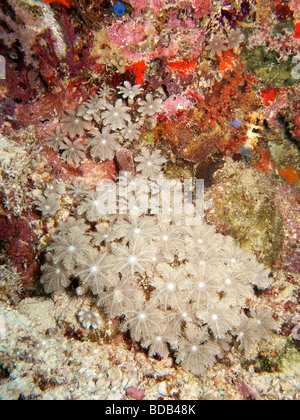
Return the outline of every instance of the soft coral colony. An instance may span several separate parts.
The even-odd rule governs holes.
[[[41,281],[47,293],[61,292],[76,279],[80,282],[76,293],[80,295],[92,292],[95,302],[108,318],[118,319],[121,332],[130,331],[131,338],[150,350],[148,355],[165,357],[174,351],[176,361],[186,369],[198,375],[202,373],[226,352],[231,341],[235,340],[241,351],[250,351],[262,338],[267,338],[276,326],[269,308],[257,305],[253,287],[261,289],[268,287],[272,282],[268,270],[258,263],[253,255],[240,249],[231,238],[217,233],[214,227],[204,224],[191,228],[186,223],[186,214],[179,215],[171,205],[166,214],[155,214],[149,206],[149,196],[136,188],[140,181],[147,181],[159,184],[164,195],[166,157],[159,151],[147,146],[136,146],[141,152],[134,157],[135,172],[122,172],[115,180],[99,185],[97,189],[87,189],[84,184],[70,186],[67,194],[73,204],[69,210],[72,216],[58,223],[47,248],[47,261],[43,266]],[[53,148],[53,137],[66,136],[75,137],[83,134],[82,130],[92,134],[92,140],[84,141],[80,137],[73,141],[64,137],[58,147],[64,151],[60,157],[77,166],[88,150],[96,161],[112,159],[117,151],[131,143],[123,134],[126,127],[137,124],[139,129],[162,110],[162,101],[151,94],[136,102],[132,100],[130,106],[125,104],[123,97],[127,99],[141,92],[137,85],[132,86],[128,81],[116,89],[122,96],[113,103],[105,97],[105,92],[101,91],[62,120],[62,134],[58,131],[48,137],[49,146]],[[35,204],[45,218],[55,215],[62,200],[63,192],[52,188],[50,194],[48,188]],[[119,213],[125,202],[121,192],[121,185],[125,178],[129,181],[125,194],[129,204],[125,212],[119,214],[113,211],[114,205],[107,211],[106,206],[111,197],[110,192],[118,188]],[[85,327],[98,328],[95,309],[84,308],[79,317]],[[102,130],[93,128],[87,123],[91,115],[88,104],[93,104],[94,123],[103,125]],[[180,192],[183,187],[181,180],[172,180],[172,188]],[[251,305],[250,313],[245,310],[250,301]]]
[[[271,309],[260,302],[257,291],[272,285],[270,273],[252,254],[240,248],[230,236],[222,236],[213,226],[203,223],[194,227],[187,226],[185,217],[171,209],[162,215],[153,213],[147,196],[136,188],[144,180],[163,190],[167,178],[173,178],[173,190],[182,191],[183,181],[172,173],[170,162],[188,166],[191,175],[210,159],[214,162],[208,172],[225,156],[276,176],[270,150],[282,150],[288,141],[295,146],[299,142],[297,116],[300,112],[297,81],[292,76],[292,57],[298,52],[299,38],[293,36],[299,14],[297,3],[275,2],[269,5],[262,1],[154,1],[134,0],[124,5],[124,14],[117,15],[109,2],[61,1],[5,0],[0,11],[0,17],[4,24],[2,29],[1,54],[8,46],[13,51],[7,61],[9,78],[1,103],[0,111],[5,121],[4,133],[12,136],[9,127],[25,128],[27,137],[31,124],[36,124],[36,154],[42,149],[39,164],[49,158],[50,175],[32,175],[30,191],[40,218],[40,226],[45,233],[38,250],[43,260],[41,282],[47,294],[73,290],[92,299],[92,308],[84,306],[77,316],[85,328],[104,328],[99,313],[117,321],[121,332],[129,332],[132,339],[148,350],[149,356],[172,356],[185,369],[199,375],[225,355],[233,345],[242,352],[249,353],[276,328]],[[295,184],[298,180],[299,158],[279,158],[279,176],[294,166]],[[115,208],[127,210],[106,215],[103,208],[108,201]],[[129,184],[124,197],[121,193],[124,177]],[[110,202],[111,192],[119,191],[117,202]],[[290,102],[290,118],[285,111]],[[129,213],[126,205],[129,201],[132,205]],[[29,17],[30,27],[23,26]]]

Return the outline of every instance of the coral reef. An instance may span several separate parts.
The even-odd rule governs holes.
[[[56,225],[56,232],[47,248],[47,262],[43,267],[42,283],[46,292],[60,291],[70,286],[72,278],[78,278],[80,285],[77,292],[80,296],[89,291],[99,297],[99,305],[110,318],[119,318],[121,331],[130,330],[131,337],[145,347],[150,347],[150,353],[165,357],[169,355],[169,345],[175,352],[176,362],[182,362],[183,367],[199,375],[215,362],[215,357],[221,353],[220,340],[229,341],[229,332],[247,352],[260,338],[268,338],[269,330],[277,328],[268,310],[261,308],[253,309],[248,319],[243,310],[247,300],[254,300],[253,285],[259,288],[269,287],[271,283],[266,270],[256,262],[252,255],[237,248],[231,238],[217,234],[212,227],[202,224],[192,229],[185,225],[187,214],[180,214],[180,203],[174,193],[182,191],[183,185],[180,181],[168,181],[174,190],[171,196],[175,201],[165,202],[166,196],[170,194],[168,182],[164,176],[163,165],[167,161],[160,151],[142,147],[139,155],[135,156],[137,177],[126,173],[119,174],[119,181],[98,185],[96,191],[86,191],[69,211],[76,216]],[[106,109],[100,113],[103,122],[102,137],[97,139],[99,143],[114,142],[130,119],[130,107],[123,104],[122,99],[117,99],[114,106],[107,101],[101,105]],[[36,205],[44,217],[53,216],[60,206],[59,193],[52,190],[50,194],[46,191]],[[130,106],[141,116],[142,122],[145,117],[152,118],[161,108],[161,101],[148,94],[146,99]],[[142,182],[158,183],[154,195],[162,195],[162,213],[157,214],[148,202],[148,192],[142,189]],[[84,325],[97,327],[96,315],[84,309],[78,315]],[[97,223],[97,232],[93,233],[93,248],[91,244],[91,230],[94,226],[86,223]],[[123,192],[123,182],[129,180],[128,184]],[[74,110],[71,117],[75,119],[78,111]],[[84,134],[84,127],[79,126],[82,131],[76,135]],[[116,203],[120,216],[116,217]],[[113,158],[113,154],[100,157]],[[211,243],[218,245],[216,249],[211,247]],[[154,345],[158,339],[161,346]],[[66,124],[66,119],[62,119],[62,125]],[[92,148],[91,157],[96,156]],[[141,286],[147,287],[145,294]],[[110,139],[110,130],[114,137]]]
[[[0,10],[0,398],[21,399],[85,399],[89,398],[156,399],[218,398],[241,399],[299,399],[299,337],[300,295],[299,262],[300,112],[299,65],[300,13],[298,1],[236,0],[132,0],[125,2],[86,0],[2,0]],[[200,179],[204,181],[204,200],[199,193]]]

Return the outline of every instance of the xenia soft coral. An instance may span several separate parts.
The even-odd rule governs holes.
[[[270,336],[270,331],[276,328],[270,309],[261,307],[255,297],[254,286],[263,289],[273,283],[268,271],[256,261],[255,256],[237,247],[232,238],[218,234],[214,227],[203,224],[191,227],[187,223],[192,213],[188,205],[196,210],[193,202],[185,203],[185,211],[178,211],[182,206],[182,195],[178,197],[179,190],[183,194],[183,184],[181,180],[166,180],[164,166],[166,159],[160,151],[143,146],[140,150],[141,154],[130,159],[134,170],[130,174],[120,173],[116,180],[88,192],[81,182],[68,187],[73,204],[70,213],[74,215],[57,226],[48,249],[47,263],[43,267],[42,282],[46,292],[64,288],[76,277],[80,285],[75,291],[81,296],[90,290],[107,317],[119,318],[120,331],[129,331],[133,340],[140,341],[142,346],[149,348],[149,355],[157,354],[165,358],[171,349],[177,362],[198,376],[216,361],[216,356],[224,351],[228,344],[237,343],[241,351],[248,352],[259,341]],[[122,130],[130,125],[133,114],[123,100],[118,98],[114,105],[107,103],[101,115],[103,127],[101,134],[116,136],[115,143],[122,149]],[[155,113],[160,108],[161,100],[148,95],[148,100],[135,103],[138,115],[141,104],[147,107],[154,104]],[[158,197],[157,209],[140,182],[151,187],[152,197]],[[82,312],[86,325],[90,326],[94,313]],[[96,135],[88,145],[92,156],[98,140]]]
[[[104,229],[99,229],[99,240],[94,242],[92,236],[85,231],[77,230],[72,233],[60,233],[53,236],[53,243],[48,246],[49,258],[57,265],[51,268],[51,263],[43,267],[44,272],[42,280],[60,264],[69,272],[69,279],[76,276],[81,284],[76,293],[80,294],[89,290],[97,296],[98,302],[108,317],[119,317],[121,331],[129,330],[133,340],[140,341],[142,346],[150,348],[150,353],[156,352],[165,358],[168,354],[166,343],[175,351],[175,359],[186,369],[199,375],[216,362],[215,356],[221,352],[218,340],[225,340],[230,344],[232,337],[238,337],[237,345],[244,351],[249,351],[259,340],[270,337],[270,331],[276,328],[270,308],[255,307],[249,319],[244,313],[249,301],[254,304],[254,286],[261,288],[268,287],[272,281],[267,270],[257,262],[254,256],[237,247],[232,238],[217,234],[213,227],[203,224],[192,228],[185,225],[185,216],[150,214],[149,208],[147,213],[130,217],[126,215],[100,215],[97,205],[93,207],[92,217],[85,211],[87,196],[81,204],[74,203],[74,211],[79,217],[84,215],[83,224],[92,226],[94,222],[103,223]],[[59,278],[57,282],[47,286],[46,291],[52,289],[57,283],[59,288],[63,285]],[[169,238],[173,246],[165,247],[160,244]],[[97,197],[97,193],[88,196],[92,205]],[[141,284],[150,285],[144,294]],[[172,237],[166,232],[172,230]],[[153,347],[157,342],[163,345]]]

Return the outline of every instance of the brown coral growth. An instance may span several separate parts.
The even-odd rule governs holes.
[[[251,90],[252,80],[252,76],[243,74],[243,67],[225,75],[222,82],[216,82],[212,88],[212,92],[208,94],[203,102],[198,101],[197,108],[190,110],[187,114],[184,122],[177,117],[168,120],[164,122],[164,126],[169,144],[175,153],[186,160],[197,162],[204,160],[210,155],[219,149],[226,152],[226,148],[235,145],[240,144],[245,140],[246,134],[246,130],[241,127],[237,131],[230,123],[234,120],[233,113],[237,108],[241,116],[246,116],[258,108],[260,104]]]

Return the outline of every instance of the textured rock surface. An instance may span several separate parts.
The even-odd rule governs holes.
[[[300,377],[300,358],[296,351],[285,351],[286,341],[281,338],[275,338],[261,347],[260,363],[250,357],[240,363],[240,356],[233,351],[220,363],[207,371],[204,377],[197,378],[175,366],[170,358],[159,360],[149,358],[135,347],[129,348],[123,336],[119,334],[111,340],[99,339],[95,341],[90,341],[88,331],[84,332],[79,341],[75,334],[71,339],[67,332],[69,327],[76,331],[82,327],[75,318],[62,318],[62,314],[71,312],[67,308],[76,309],[79,300],[63,295],[40,301],[38,310],[48,315],[39,314],[43,322],[37,322],[36,314],[31,312],[37,303],[36,299],[27,299],[20,308],[14,308],[4,303],[0,303],[0,399],[104,399],[115,400],[131,398],[126,391],[130,387],[145,393],[144,399],[157,399],[163,396],[164,399],[247,399],[248,395],[236,383],[237,378],[242,379],[252,391],[262,399],[296,399],[300,397],[299,381]],[[270,357],[271,353],[275,354],[285,353],[280,372],[262,370],[263,357]],[[290,295],[296,286],[292,286],[285,294],[279,293],[276,303],[282,302],[286,294]],[[278,283],[281,290],[284,283]],[[286,321],[290,317],[286,313]]]

